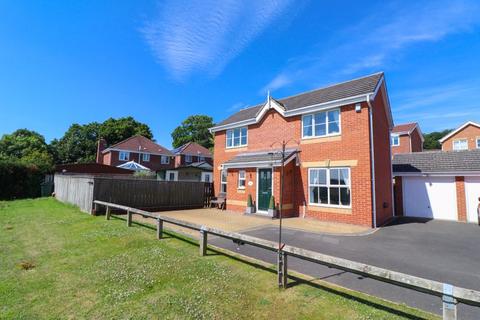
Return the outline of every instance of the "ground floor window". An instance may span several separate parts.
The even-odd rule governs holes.
[[[227,191],[227,170],[222,170],[221,173],[221,193],[226,193]]]
[[[312,204],[345,207],[350,207],[351,203],[351,189],[350,168],[309,168],[309,203]]]
[[[238,188],[240,189],[244,189],[246,185],[246,174],[245,170],[240,170],[238,173]]]

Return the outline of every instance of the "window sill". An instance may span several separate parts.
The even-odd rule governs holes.
[[[345,214],[352,214],[352,208],[350,207],[332,206],[316,204],[308,204],[307,209],[307,210],[314,211],[318,211],[330,213]]]
[[[300,144],[305,144],[320,143],[337,141],[341,141],[341,134],[335,134],[337,135],[332,135],[320,137],[303,137],[301,140]]]

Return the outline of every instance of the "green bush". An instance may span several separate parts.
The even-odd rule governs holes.
[[[274,210],[275,210],[275,199],[273,195],[272,195],[270,199],[269,205],[269,209]]]
[[[247,207],[253,207],[253,203],[251,194],[248,195],[247,203]]]
[[[43,174],[38,167],[11,160],[0,160],[0,200],[7,200],[23,198],[32,198],[40,196],[40,185],[43,179]]]

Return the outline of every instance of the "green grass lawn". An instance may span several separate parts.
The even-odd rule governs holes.
[[[64,205],[52,199],[38,199],[7,202],[0,202],[0,319],[80,318],[171,319],[399,319],[432,318],[432,315],[336,287],[301,283],[286,290],[279,290],[276,286],[276,273],[211,251],[207,257],[199,257],[197,242],[173,234],[160,241],[156,240],[154,230],[137,225],[127,229],[124,221],[119,219],[105,221],[103,217],[92,217],[71,206]]]

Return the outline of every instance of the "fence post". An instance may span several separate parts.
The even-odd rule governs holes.
[[[106,220],[110,220],[110,207],[108,206],[106,206]]]
[[[206,255],[207,247],[207,232],[204,228],[203,225],[200,230],[200,240],[199,244],[200,256],[204,256]]]
[[[287,282],[287,253],[282,251],[283,250],[278,250],[277,261],[277,266],[278,284],[279,288],[286,288]]]
[[[282,251],[283,260],[282,271],[282,285],[284,289],[286,289],[288,284],[288,274],[287,253]]]
[[[163,220],[162,220],[159,218],[157,218],[157,239],[159,239],[159,240],[163,238]]]
[[[453,293],[453,286],[449,284],[443,284],[443,294],[442,298],[443,304],[443,319],[446,320],[456,320],[457,318],[457,300],[454,298]]]
[[[129,211],[127,211],[127,226],[130,227],[132,222],[132,213]]]
[[[98,208],[98,204],[96,203],[93,204],[93,209],[91,213],[91,215],[95,216],[96,214],[97,216]]]

